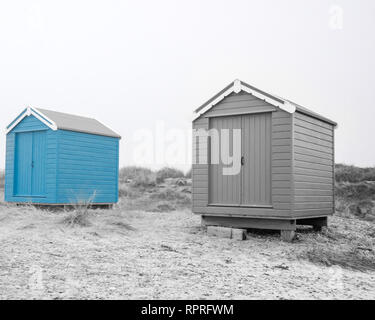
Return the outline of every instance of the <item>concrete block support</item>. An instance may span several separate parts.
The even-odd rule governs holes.
[[[208,226],[207,229],[207,234],[211,236],[215,236],[217,237],[233,239],[238,240],[245,240],[246,238],[246,229],[241,229],[224,227],[214,226]]]

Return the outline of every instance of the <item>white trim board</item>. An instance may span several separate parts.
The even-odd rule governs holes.
[[[328,123],[332,125],[336,128],[337,127],[337,123],[316,113],[298,105],[288,100],[275,95],[270,94],[254,87],[253,87],[238,79],[234,81],[224,89],[195,111],[193,115],[193,121],[201,116],[221,101],[226,97],[232,93],[238,93],[241,91],[248,93],[262,100],[291,114],[298,111],[307,115]]]
[[[233,83],[231,87],[230,87],[219,96],[212,101],[203,108],[193,115],[193,120],[195,120],[203,114],[210,110],[211,108],[217,104],[227,96],[232,93],[239,93],[240,91],[244,91],[256,97],[265,101],[270,104],[279,108],[289,113],[293,113],[297,110],[295,106],[286,101],[282,102],[277,101],[277,100],[270,97],[248,87],[243,84],[240,80],[236,79]]]
[[[6,131],[6,135],[7,134],[12,130],[26,117],[32,115],[36,117],[39,120],[50,128],[55,131],[58,129],[56,123],[50,119],[41,112],[33,109],[34,108],[28,107],[27,106],[26,110],[21,117],[14,122],[11,126],[7,127]]]

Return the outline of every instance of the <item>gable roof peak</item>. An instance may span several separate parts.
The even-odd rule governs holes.
[[[291,101],[270,93],[264,91],[257,88],[238,79],[236,79],[194,111],[193,121],[198,118],[209,110],[221,101],[230,94],[234,93],[238,93],[242,91],[246,92],[258,98],[291,114],[297,111],[303,113],[321,120],[331,124],[337,127],[337,123],[314,112]]]
[[[112,137],[120,138],[122,137],[96,119],[65,113],[45,109],[37,108],[27,107],[24,111],[8,125],[6,129],[6,133],[8,133],[22,121],[25,117],[33,115],[34,116],[54,131],[59,129],[63,130],[79,132]]]

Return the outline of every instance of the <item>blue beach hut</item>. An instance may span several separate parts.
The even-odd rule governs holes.
[[[17,116],[6,128],[6,158],[5,181],[5,202],[65,205],[85,201],[90,201],[94,204],[112,204],[118,202],[118,188],[119,144],[120,136],[97,120],[90,118],[37,108],[28,107]]]

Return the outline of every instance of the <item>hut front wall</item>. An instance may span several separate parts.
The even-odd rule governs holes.
[[[24,118],[13,130],[8,133],[6,137],[5,190],[5,201],[10,202],[15,202],[50,203],[54,203],[56,198],[56,168],[57,132],[52,130],[32,115]],[[40,182],[44,191],[42,195],[35,196],[31,195],[27,196],[21,196],[16,194],[16,172],[15,167],[17,166],[16,162],[17,134],[33,134],[33,132],[45,132],[45,144],[40,154],[43,155],[45,152],[44,162],[44,169],[41,178],[44,180]],[[31,163],[25,163],[25,170],[27,166],[31,166]],[[30,181],[26,181],[23,183],[30,183]],[[23,151],[26,153],[29,151],[25,150]],[[31,148],[31,146],[26,147]]]
[[[91,201],[94,203],[114,203],[118,201],[118,171],[119,139],[117,138],[76,132],[59,130],[58,150],[57,203],[73,203],[79,201]]]
[[[193,129],[199,137],[193,138],[193,164],[192,168],[193,186],[192,192],[193,202],[193,212],[201,215],[224,216],[264,217],[287,218],[291,217],[292,187],[292,164],[293,160],[292,143],[292,116],[288,113],[277,108],[247,93],[241,92],[238,94],[232,94],[224,99],[209,111],[193,121]],[[220,117],[251,114],[260,114],[262,113],[271,113],[271,203],[269,207],[240,205],[234,206],[220,206],[210,204],[210,187],[209,183],[210,179],[209,154],[209,144],[203,133],[209,130],[211,117]],[[250,192],[250,190],[244,190],[244,192]],[[199,132],[199,129],[204,130]]]
[[[294,202],[293,207],[295,217],[308,217],[332,214],[334,211],[334,129],[333,125],[327,123],[298,112],[294,113],[294,175]]]

